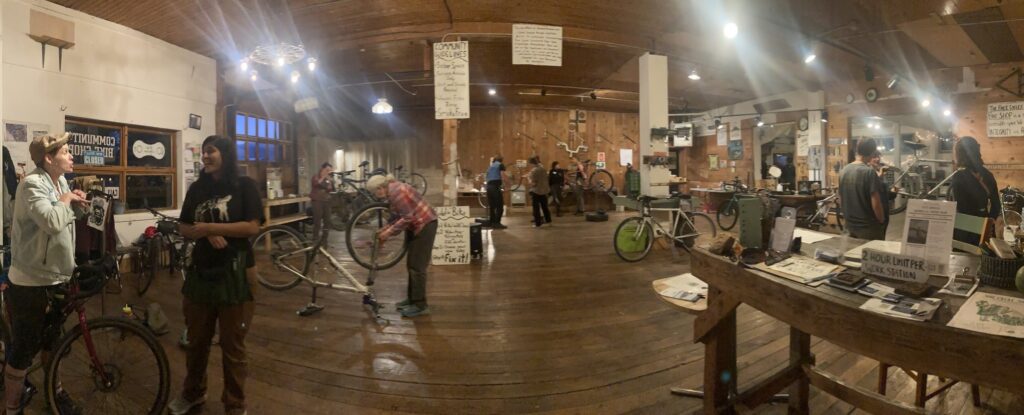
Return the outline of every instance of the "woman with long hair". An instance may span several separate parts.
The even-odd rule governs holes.
[[[186,265],[186,277],[182,292],[188,343],[186,350],[186,374],[182,394],[169,404],[171,414],[183,414],[206,401],[206,373],[212,338],[219,321],[223,368],[224,390],[221,398],[227,414],[242,414],[246,412],[244,385],[247,374],[247,359],[244,341],[253,317],[253,292],[257,286],[252,278],[254,262],[249,238],[257,234],[264,219],[260,195],[255,181],[247,177],[239,177],[234,143],[226,137],[214,135],[206,138],[202,146],[203,169],[198,180],[188,190],[181,211],[179,230],[183,236],[196,241],[190,264]]]
[[[957,213],[993,219],[986,234],[991,235],[994,228],[994,221],[1000,216],[1001,206],[997,184],[993,175],[984,165],[980,152],[980,145],[974,137],[964,136],[957,141],[954,147],[954,160],[958,170],[951,180],[950,197],[957,202]]]

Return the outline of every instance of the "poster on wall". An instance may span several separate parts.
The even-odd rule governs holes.
[[[620,156],[619,166],[625,166],[632,163],[633,157],[633,149],[626,149],[624,148],[619,150]]]
[[[1017,137],[1024,136],[1024,101],[1019,101],[1015,102],[1010,102],[990,103],[987,107],[987,134],[989,138],[1004,137]]]
[[[434,58],[435,110],[435,119],[466,119],[470,118],[469,81],[469,53],[467,41],[458,41],[456,42],[438,42],[433,45]]]
[[[709,160],[709,169],[713,171],[718,170],[719,161],[718,159],[718,155],[713,154],[709,155],[708,154]]]
[[[742,135],[741,134],[741,130],[738,123],[736,124],[731,126],[730,130],[729,131],[729,140],[733,141],[737,141],[741,140]]]
[[[470,225],[476,221],[470,215],[469,206],[447,206],[443,207],[435,207],[438,221],[437,231],[431,256],[432,265],[468,264],[471,260],[470,241],[469,235]]]
[[[743,158],[743,145],[741,140],[730,140],[728,144],[728,155],[730,160],[739,160]]]
[[[808,131],[799,131],[798,129],[796,137],[796,150],[797,156],[807,156],[809,147],[809,135]]]
[[[728,139],[728,128],[725,127],[717,129],[717,146],[726,146]]]
[[[122,129],[118,127],[108,127],[69,121],[65,125],[65,129],[69,134],[68,149],[72,156],[75,164],[84,164],[108,166],[119,166],[121,162]]]
[[[512,33],[512,55],[513,65],[562,66],[563,28],[559,26],[552,26],[529,24],[513,24]]]
[[[28,142],[36,137],[43,136],[49,133],[49,125],[45,124],[11,121],[4,121],[5,126],[4,139],[5,143],[16,142]]]
[[[811,145],[809,148],[807,163],[809,169],[813,170],[817,170],[821,169],[824,164],[824,155],[823,146],[819,145]]]

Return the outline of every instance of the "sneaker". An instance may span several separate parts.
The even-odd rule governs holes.
[[[63,414],[69,414],[76,415],[82,413],[82,408],[75,403],[67,392],[63,390],[59,390],[55,395],[55,405],[58,413]]]
[[[407,307],[400,310],[400,314],[404,317],[411,318],[423,315],[427,315],[430,314],[429,307],[422,307],[412,304]]]
[[[399,309],[405,308],[411,305],[411,301],[408,299],[403,300],[403,301],[396,303],[396,308]]]
[[[208,395],[204,395],[194,401],[188,401],[182,396],[180,396],[171,401],[167,408],[172,415],[182,415],[186,414],[195,407],[205,403]]]
[[[37,393],[37,389],[32,383],[25,379],[24,389],[22,394],[21,399],[19,406],[16,410],[8,410],[6,414],[14,415],[18,415],[23,414],[23,410],[29,406],[33,397]]]

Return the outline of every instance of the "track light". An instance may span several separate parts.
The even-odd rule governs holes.
[[[930,106],[931,103],[930,100],[928,96],[926,96],[921,100],[920,104],[922,108],[926,108]]]
[[[597,100],[597,96],[595,91],[592,91],[589,95],[592,100]]]
[[[393,108],[388,102],[386,98],[379,98],[377,103],[373,105],[372,109],[371,109],[374,114],[388,114],[393,112]]]
[[[714,122],[716,129],[722,129],[723,127],[722,123],[720,119],[721,118],[716,118],[715,117]]]
[[[809,64],[815,60],[816,58],[816,54],[812,53],[808,53],[805,57],[804,62],[806,63],[804,64]]]
[[[291,83],[295,84],[296,83],[297,83],[300,77],[300,73],[296,70],[293,70],[291,73]]]
[[[887,83],[886,86],[889,89],[894,89],[898,83],[899,81],[899,76],[897,75],[893,75]]]
[[[822,112],[821,110],[821,122],[824,123],[828,123],[828,112],[827,110],[823,110]]]
[[[764,123],[760,115],[759,115],[755,117],[756,125],[757,127],[761,127],[765,124]]]
[[[738,34],[738,26],[733,22],[729,22],[724,25],[723,29],[723,33],[726,38],[731,39],[735,38]]]
[[[240,71],[245,72],[247,71],[249,66],[248,64],[248,60],[247,58],[243,58],[240,62],[239,69],[240,67]]]
[[[488,95],[492,96],[496,95],[496,91],[497,92],[495,88],[489,88],[488,91]]]
[[[307,67],[309,72],[313,72],[315,71],[318,60],[315,58],[311,57],[307,59]]]
[[[250,79],[255,82],[258,78],[258,73],[256,70],[252,70],[250,74]]]
[[[948,117],[952,116],[952,109],[949,107],[948,107],[944,110],[943,115]]]
[[[694,70],[692,70],[688,76],[688,79],[696,81],[702,79],[695,68]]]

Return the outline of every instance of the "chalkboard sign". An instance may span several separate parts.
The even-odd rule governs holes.
[[[1024,101],[1010,102],[992,103],[988,104],[987,113],[987,134],[989,138],[1002,137],[1015,137],[1024,136]]]
[[[437,230],[432,253],[432,264],[437,265],[464,264],[470,263],[471,256],[469,232],[471,224],[475,221],[470,215],[469,206],[435,207],[438,218]]]

